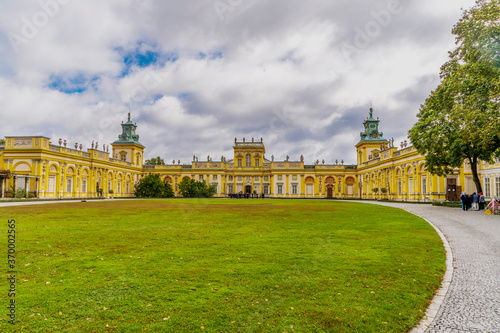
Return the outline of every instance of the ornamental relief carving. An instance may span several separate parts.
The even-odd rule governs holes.
[[[32,146],[32,139],[28,138],[15,138],[14,141],[14,147],[23,148],[23,147],[27,147],[31,148]]]

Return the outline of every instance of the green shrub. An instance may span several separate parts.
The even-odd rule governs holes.
[[[154,175],[150,174],[145,177],[141,179],[135,189],[134,193],[136,197],[153,198],[164,198],[173,197],[174,193],[172,188],[169,184],[162,181],[159,175]]]

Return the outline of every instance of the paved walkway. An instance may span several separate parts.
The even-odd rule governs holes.
[[[441,306],[437,309],[437,315],[424,332],[500,332],[500,215],[485,215],[483,211],[471,211],[465,212],[457,208],[435,207],[430,205],[393,203],[378,203],[384,205],[401,208],[422,217],[430,222],[442,232],[450,245],[453,255],[452,267],[453,271],[452,279]]]

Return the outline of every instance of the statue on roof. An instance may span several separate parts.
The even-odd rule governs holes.
[[[369,111],[370,118],[373,118],[373,108],[370,108],[370,113]]]

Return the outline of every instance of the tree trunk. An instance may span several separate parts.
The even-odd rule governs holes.
[[[473,176],[473,180],[476,186],[477,192],[482,192],[482,187],[478,174],[477,169],[478,161],[477,157],[473,157],[475,158],[469,159],[469,160],[471,167],[472,174]]]

